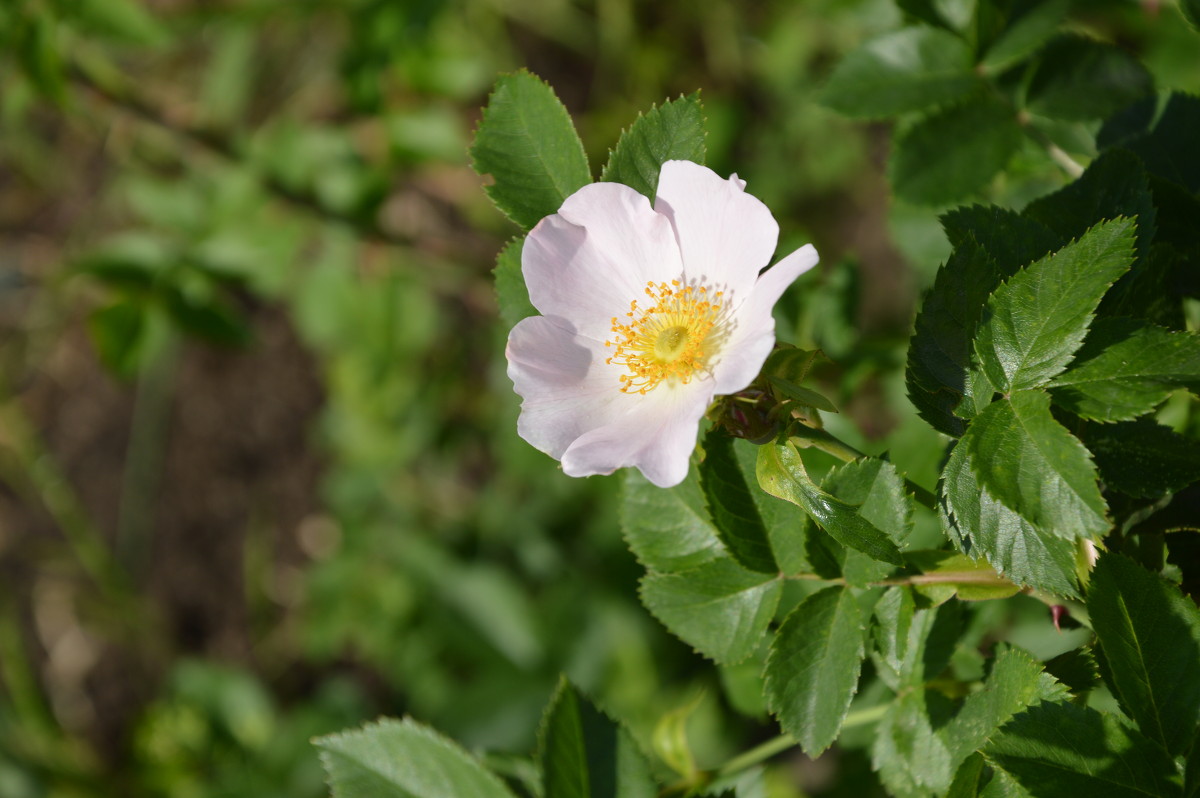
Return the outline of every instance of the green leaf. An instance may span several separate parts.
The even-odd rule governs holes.
[[[1006,20],[1002,30],[988,44],[981,63],[988,70],[994,73],[1006,69],[1029,56],[1056,32],[1070,6],[1069,0],[1033,0],[1033,2],[1009,3],[1004,5],[1016,6],[1015,13]],[[983,13],[984,9],[997,7],[1002,4],[978,3],[977,13]]]
[[[938,430],[958,438],[966,429],[963,419],[971,417],[990,401],[994,389],[976,372],[971,372],[972,343],[988,296],[1016,270],[1060,246],[1059,238],[1039,223],[1004,209],[976,206],[953,210],[942,217],[943,227],[955,248],[949,260],[941,267],[916,319],[915,330],[909,349],[906,378],[909,395],[921,416]]]
[[[403,720],[383,719],[358,730],[321,737],[314,740],[327,773],[334,798],[514,798],[502,781],[454,743],[408,718]]]
[[[1180,0],[1180,8],[1184,16],[1193,27],[1200,31],[1200,0]]]
[[[871,751],[872,765],[891,794],[905,798],[915,798],[932,795],[939,784],[943,790],[948,787],[953,771],[945,741],[934,733],[933,724],[944,720],[952,710],[951,701],[939,692],[917,688],[900,693],[877,725]]]
[[[755,485],[750,490],[750,494],[766,529],[771,548],[781,573],[788,574],[811,573],[813,568],[807,557],[807,546],[811,527],[809,517],[797,506],[757,489],[756,467],[759,447],[746,440],[734,439],[733,450],[744,479],[748,485]]]
[[[962,441],[972,456],[972,467],[982,486],[993,496],[1041,530],[1065,538],[1098,537],[1108,530],[1107,508],[1098,486],[1096,469],[1086,448],[1050,414],[1050,395],[1040,391],[1018,391],[1007,399],[993,403],[976,418]]]
[[[776,389],[776,395],[800,404],[828,412],[837,413],[836,407],[825,397],[815,391],[797,385],[783,378],[768,374],[767,379],[771,386]]]
[[[978,798],[980,782],[985,763],[981,755],[974,754],[965,760],[959,768],[944,798]]]
[[[649,482],[635,469],[625,469],[620,514],[623,535],[634,554],[643,565],[653,570],[671,572],[692,568],[721,556],[724,549],[708,517],[699,483],[698,469],[693,467],[683,482],[672,488],[662,489]]]
[[[590,171],[583,147],[567,111],[548,84],[529,72],[523,70],[499,78],[484,111],[470,152],[475,170],[482,175],[491,175],[495,181],[485,189],[497,207],[525,230],[532,228],[540,219],[557,211],[565,199],[591,180]]]
[[[1183,436],[1147,417],[1131,422],[1085,426],[1082,435],[1083,442],[1092,453],[1106,487],[1135,497],[1156,499],[1180,490],[1200,479],[1200,449],[1195,440]]]
[[[511,328],[524,318],[538,315],[538,311],[531,304],[523,276],[521,256],[524,238],[514,238],[508,242],[498,255],[494,272],[496,296],[501,318],[506,327]]]
[[[651,775],[648,762],[625,729],[598,710],[564,678],[545,713],[539,735],[539,762],[543,775],[543,798],[655,798],[659,789]]]
[[[1153,77],[1135,57],[1114,46],[1077,36],[1061,36],[1043,49],[1029,82],[1026,106],[1035,113],[1052,118],[1074,120],[1098,119],[1106,117],[1153,91]]]
[[[1014,111],[1007,103],[989,94],[981,93],[961,103],[935,111],[905,128],[895,137],[888,175],[898,197],[917,204],[938,205],[962,199],[984,188],[1021,147],[1023,136]]]
[[[111,305],[93,312],[88,319],[88,330],[101,360],[113,373],[123,378],[129,378],[136,374],[141,364],[144,347],[145,309],[140,303],[132,300],[120,300]]]
[[[732,436],[715,429],[707,435],[704,442],[705,457],[700,466],[700,481],[717,534],[732,556],[742,565],[750,570],[774,574],[779,572],[770,544],[767,532],[749,487],[734,453]]]
[[[729,557],[721,557],[691,570],[670,574],[648,573],[641,583],[642,602],[672,633],[718,664],[729,665],[739,663],[754,653],[774,616],[782,588],[780,578],[746,570]]]
[[[818,525],[843,545],[861,551],[878,560],[901,566],[903,561],[895,544],[887,535],[861,516],[856,508],[830,495],[816,486],[808,475],[799,454],[792,445],[784,443],[760,446],[756,470],[760,486],[769,494],[791,502],[802,508]]]
[[[911,588],[898,586],[887,589],[874,608],[875,623],[872,627],[874,642],[872,658],[881,679],[892,690],[899,693],[935,678],[944,670],[962,631],[960,604],[950,603],[928,609],[917,609]]]
[[[1109,286],[1128,270],[1133,260],[1134,222],[1127,218],[1097,225],[1077,241],[1023,269],[992,294],[974,342],[976,356],[989,381],[1003,393],[1041,386],[1063,370],[1083,341],[1097,306]]]
[[[1200,193],[1200,159],[1194,158],[1194,134],[1200,123],[1200,97],[1174,92],[1156,119],[1154,98],[1148,98],[1144,119],[1146,132],[1122,143],[1144,162],[1149,172],[1182,186],[1192,193]]]
[[[1045,671],[1067,687],[1071,693],[1078,695],[1093,689],[1101,682],[1096,659],[1091,647],[1080,647],[1066,652],[1044,663]]]
[[[1174,764],[1160,748],[1116,717],[1066,703],[1043,703],[1016,716],[982,752],[989,763],[1013,776],[1034,798],[1060,798],[1067,795],[1089,795],[1110,798],[1170,798],[1181,793]]]
[[[1200,391],[1200,332],[1172,332],[1157,326],[1141,324],[1125,319],[1099,321],[1067,371],[1059,375],[1050,384],[1057,404],[1084,418],[1107,422],[1132,419],[1150,412],[1165,400],[1176,388],[1185,387],[1194,392]]]
[[[913,501],[894,465],[878,458],[867,457],[835,467],[823,478],[821,487],[839,500],[858,508],[858,513],[863,519],[888,535],[899,548],[912,530]],[[834,541],[830,541],[834,555],[840,562],[840,571],[851,585],[863,585],[882,578],[893,572],[894,567],[853,549],[846,549]]]
[[[1066,697],[1065,689],[1043,673],[1042,666],[1028,654],[1020,649],[1008,648],[999,653],[994,660],[992,670],[982,689],[967,696],[959,710],[949,722],[937,729],[937,733],[945,740],[952,767],[956,766],[988,741],[998,729],[1017,713],[1044,699],[1061,699]]]
[[[165,307],[171,319],[184,332],[215,344],[234,347],[247,345],[251,339],[251,332],[245,321],[237,315],[233,309],[217,298],[196,299],[173,287],[164,292]]]
[[[1015,583],[1030,586],[1051,593],[1071,597],[1079,595],[1075,574],[1075,548],[1073,542],[1042,531],[992,497],[975,476],[973,458],[961,440],[953,449],[942,474],[940,485],[941,520],[955,543],[967,554],[973,556],[983,555],[996,570]]]
[[[978,85],[969,48],[961,38],[947,31],[923,26],[914,26],[885,34],[868,42],[846,56],[835,68],[820,96],[821,103],[846,115],[861,118],[881,118],[953,102],[971,93]]]
[[[1105,552],[1097,564],[1088,587],[1087,607],[1107,663],[1105,673],[1109,686],[1124,711],[1136,721],[1142,733],[1163,745],[1172,756],[1184,753],[1195,738],[1200,713],[1200,609],[1175,586],[1120,555]]]
[[[903,692],[880,724],[873,750],[873,761],[892,790],[900,795],[924,795],[950,790],[963,763],[968,761],[976,749],[984,745],[1015,714],[1042,700],[1065,696],[1065,691],[1042,672],[1041,666],[1024,651],[1005,648],[993,659],[991,672],[981,690],[972,693],[957,707],[937,692],[921,689]]]
[[[641,116],[622,134],[601,175],[601,180],[618,182],[630,186],[654,201],[661,167],[667,160],[687,160],[702,164],[705,160],[705,123],[699,92],[664,103]]]
[[[856,689],[865,648],[862,618],[856,599],[846,588],[829,587],[807,597],[788,615],[775,637],[766,663],[764,689],[769,710],[776,716],[784,730],[795,738],[806,753],[814,757],[829,746],[837,736]]]
[[[68,10],[70,20],[86,31],[120,42],[151,46],[164,44],[170,40],[168,32],[162,25],[141,3],[130,0],[76,0],[72,3],[64,4],[63,8]]]
[[[1149,244],[1155,233],[1155,208],[1146,171],[1139,158],[1124,150],[1112,150],[1102,154],[1089,165],[1082,176],[1057,191],[1034,200],[1023,210],[1023,216],[1041,223],[1066,240],[1080,237],[1099,222],[1124,216],[1137,219],[1138,252],[1141,256],[1148,252]]]

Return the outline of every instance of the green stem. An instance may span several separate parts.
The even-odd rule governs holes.
[[[782,734],[763,743],[735,757],[724,764],[715,774],[718,779],[736,774],[761,763],[782,752],[799,744],[791,735]],[[877,722],[887,711],[890,704],[882,704],[848,713],[842,725],[842,730]]]
[[[824,430],[804,425],[798,425],[792,428],[791,442],[800,448],[816,448],[846,462],[851,462],[869,456]],[[934,511],[938,509],[937,498],[932,492],[904,477],[905,486],[912,494],[915,500]]]

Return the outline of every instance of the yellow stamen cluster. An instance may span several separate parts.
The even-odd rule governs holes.
[[[664,381],[689,383],[696,373],[706,371],[708,362],[721,338],[721,317],[724,309],[723,292],[711,292],[704,286],[682,284],[679,279],[669,283],[648,283],[645,292],[651,301],[649,307],[641,307],[637,299],[632,301],[624,320],[613,316],[611,330],[616,336],[605,343],[616,350],[606,363],[625,366],[630,374],[620,375],[621,392],[645,394]]]

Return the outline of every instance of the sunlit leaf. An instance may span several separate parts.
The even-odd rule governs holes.
[[[1077,241],[1023,269],[993,293],[975,339],[974,348],[982,369],[996,389],[1005,393],[1043,385],[1063,370],[1083,341],[1096,309],[1107,288],[1128,270],[1133,260],[1134,222],[1127,218],[1097,225]]]
[[[587,159],[569,114],[548,84],[529,72],[520,71],[500,77],[483,113],[471,150],[475,170],[482,175],[491,175],[494,182],[485,189],[499,208],[525,230],[532,228],[540,219],[557,211],[565,199],[591,180]]]
[[[601,175],[601,180],[618,182],[633,187],[652,201],[655,199],[661,165],[668,160],[687,160],[703,164],[705,159],[705,122],[699,92],[666,102],[642,115],[622,134]]]
[[[718,664],[735,664],[744,660],[755,651],[774,615],[782,587],[779,577],[747,570],[728,557],[721,557],[689,570],[666,574],[651,572],[642,580],[641,597],[648,609],[678,637]]]
[[[846,588],[830,587],[808,597],[791,612],[780,628],[771,647],[766,666],[764,688],[769,709],[778,719],[783,729],[797,740],[806,753],[815,756],[829,746],[837,736],[856,690],[861,664],[865,652],[862,616],[854,597]]]
[[[1097,483],[1098,476],[1090,452],[1051,415],[1049,394],[1039,391],[1017,391],[1008,398],[993,403],[976,418],[962,441],[972,457],[972,467],[981,484],[990,494],[1042,531],[1066,538],[1097,536],[1108,530],[1107,508]]]

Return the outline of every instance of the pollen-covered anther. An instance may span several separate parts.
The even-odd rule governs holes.
[[[710,292],[708,286],[685,284],[679,280],[669,282],[649,282],[644,290],[653,302],[647,307],[639,307],[637,300],[631,301],[626,323],[613,316],[611,330],[615,337],[604,342],[607,347],[616,349],[606,363],[623,366],[630,372],[619,377],[621,392],[645,394],[663,382],[688,384],[697,374],[704,375],[723,338],[724,292]]]

